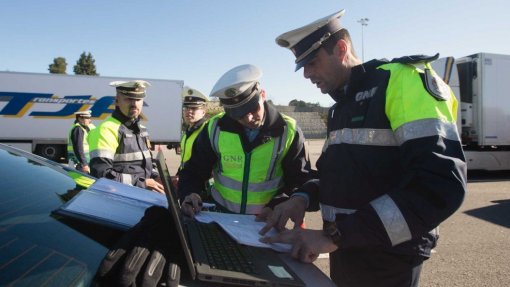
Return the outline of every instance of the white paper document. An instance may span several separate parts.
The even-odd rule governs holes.
[[[259,222],[255,221],[255,215],[234,214],[213,212],[206,211],[202,211],[195,216],[196,220],[200,222],[207,223],[215,222],[221,226],[234,240],[241,244],[260,247],[271,248],[277,251],[284,252],[290,252],[291,248],[290,244],[277,243],[273,244],[268,244],[258,241],[261,237],[259,231],[265,226],[265,222]],[[277,231],[273,228],[264,236],[271,236],[277,234]]]

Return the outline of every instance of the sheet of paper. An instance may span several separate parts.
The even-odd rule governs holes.
[[[233,239],[242,244],[253,246],[269,248],[282,252],[290,252],[291,248],[291,244],[281,244],[283,243],[269,244],[263,243],[258,240],[261,238],[259,232],[265,224],[264,222],[257,222],[254,215],[233,214],[203,211],[196,215],[195,216],[196,220],[200,222],[207,223],[215,222],[221,226]],[[275,229],[272,229],[265,235],[270,236],[277,234]]]

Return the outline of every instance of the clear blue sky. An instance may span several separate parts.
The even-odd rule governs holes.
[[[431,0],[427,1],[397,0],[374,1],[362,0],[341,1],[323,0],[173,0],[119,1],[97,0],[80,1],[58,0],[0,0],[0,71],[34,72],[47,73],[49,64],[57,57],[66,57],[68,74],[73,74],[73,67],[82,52],[90,52],[95,60],[98,73],[104,76],[167,79],[178,79],[208,95],[216,81],[224,72],[237,65],[249,63],[260,67],[264,74],[261,82],[268,92],[269,99],[278,104],[287,104],[292,98],[329,106],[332,102],[328,95],[322,95],[316,87],[302,77],[302,71],[294,72],[294,58],[291,52],[276,45],[274,41],[276,36],[342,9],[347,9],[341,22],[350,30],[356,50],[361,58],[362,42],[360,18],[370,18],[363,30],[364,59],[391,58],[414,54],[434,54],[438,51],[443,56],[459,57],[479,52],[510,54],[510,2],[506,0]]]

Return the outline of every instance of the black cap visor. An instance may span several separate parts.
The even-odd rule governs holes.
[[[251,112],[258,110],[259,103],[260,97],[259,93],[258,93],[252,97],[249,101],[239,107],[231,108],[224,107],[224,109],[227,115],[235,120],[238,120],[248,113]]]
[[[315,57],[321,47],[319,47],[319,48],[311,52],[304,58],[303,58],[300,62],[296,63],[295,73],[296,72],[303,67]]]

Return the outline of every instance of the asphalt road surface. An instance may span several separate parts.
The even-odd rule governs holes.
[[[441,287],[460,286],[464,287],[497,286],[510,286],[510,172],[480,173],[468,173],[468,191],[464,203],[456,213],[440,225],[439,231],[440,237],[438,244],[431,258],[424,263],[420,284],[423,287]],[[312,163],[314,164],[322,149],[323,141],[313,140],[306,142]],[[323,226],[319,211],[305,215],[306,228],[319,229]],[[178,157],[174,151],[169,151],[163,148],[168,163],[171,170],[175,171],[178,164]],[[329,260],[326,253],[319,257],[314,264],[320,268],[324,273],[329,275]]]

